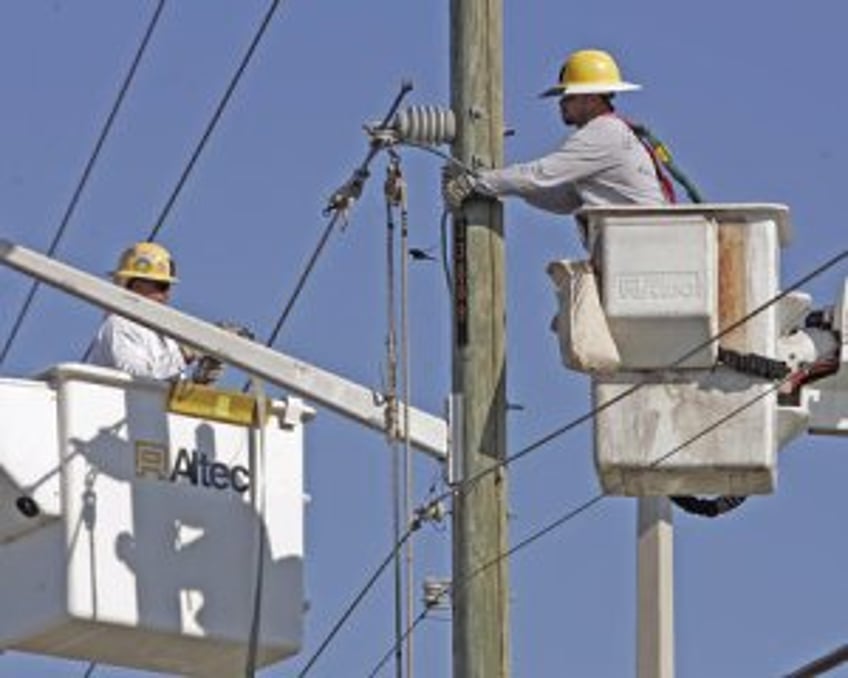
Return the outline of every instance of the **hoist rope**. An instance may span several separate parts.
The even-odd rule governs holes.
[[[407,521],[412,520],[413,468],[410,432],[411,373],[410,350],[411,337],[409,313],[409,263],[410,259],[409,236],[409,221],[407,195],[407,186],[402,174],[400,174],[400,195],[401,241],[400,255],[401,265],[401,373],[404,391],[403,404],[403,442],[404,514]],[[412,624],[412,613],[414,602],[414,563],[413,542],[410,540],[405,543],[406,621],[407,628]],[[406,638],[406,678],[413,678],[413,636],[409,633]]]
[[[388,165],[384,189],[386,213],[386,321],[387,325],[386,348],[387,378],[385,397],[386,401],[386,436],[391,456],[390,463],[393,537],[396,543],[401,537],[401,514],[402,516],[400,454],[397,438],[399,427],[397,405],[398,400],[397,385],[397,376],[398,370],[395,286],[395,233],[394,208],[398,200],[398,175],[399,169],[397,159],[394,155]],[[402,594],[403,580],[401,551],[397,550],[393,561],[394,591],[395,672],[397,678],[401,678],[403,673],[403,663],[401,639],[403,620],[403,603]]]
[[[412,502],[413,483],[410,438],[409,403],[411,396],[409,342],[409,227],[407,189],[398,154],[390,149],[385,188],[387,231],[386,245],[387,269],[387,363],[388,367],[387,418],[387,433],[392,453],[393,520],[396,540],[400,536],[401,514],[407,524],[412,518]],[[407,540],[402,554],[397,552],[395,566],[395,638],[400,639],[403,629],[403,612],[405,612],[407,628],[412,622],[414,569],[412,542]],[[404,654],[401,642],[396,643],[396,673],[399,678],[404,675],[403,661],[405,653],[407,678],[412,677],[412,637],[407,637]],[[400,314],[401,336],[399,361],[397,347],[397,303],[395,297],[395,261],[400,258]],[[399,422],[398,371],[399,362],[404,392],[402,413],[403,425]],[[395,244],[395,210],[399,210],[401,235],[397,254]],[[397,444],[399,431],[402,431],[402,447]],[[405,587],[405,601],[401,601],[401,591]],[[400,457],[401,448],[403,452],[402,463]]]
[[[194,167],[224,111],[233,93],[240,81],[273,16],[281,3],[281,0],[273,0],[265,14],[249,45],[214,112],[189,160],[164,206],[156,222],[147,239],[153,242],[157,237]]]
[[[137,49],[114,102],[77,184],[70,201],[66,208],[59,226],[47,250],[47,255],[52,256],[56,251],[64,235],[99,156],[106,139],[133,80],[139,64],[145,52],[163,9],[166,0],[159,0]],[[41,282],[36,280],[31,285],[25,300],[18,314],[0,355],[0,366],[4,363],[15,341],[19,331],[39,289]]]

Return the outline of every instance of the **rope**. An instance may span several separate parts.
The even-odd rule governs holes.
[[[85,166],[58,228],[47,250],[47,255],[52,256],[59,246],[98,158],[131,83],[163,9],[165,0],[159,0],[125,77],[91,154]],[[0,355],[0,366],[4,363],[12,347],[41,283],[36,280],[32,284],[14,323]]]
[[[281,0],[273,0],[242,59],[228,85],[225,92],[211,118],[170,196],[166,202],[147,240],[154,241],[157,237],[166,219],[175,203],[204,148],[216,126],[233,93],[248,65],[272,18],[281,3]]]
[[[404,387],[403,410],[403,462],[405,513],[407,521],[412,518],[413,469],[410,436],[410,425],[409,404],[411,400],[410,330],[409,307],[409,263],[410,259],[409,236],[409,222],[406,183],[399,171],[401,231],[401,249],[400,253],[401,265],[401,352],[402,378]],[[412,624],[414,568],[413,543],[409,540],[404,547],[406,566],[405,578],[406,584],[406,622],[408,628]],[[406,677],[413,678],[413,637],[409,633],[406,640]]]
[[[391,482],[393,535],[396,542],[401,537],[401,518],[402,508],[400,482],[399,447],[397,443],[398,425],[397,396],[397,374],[398,370],[395,287],[395,234],[394,207],[398,204],[400,189],[399,183],[400,171],[397,156],[393,155],[387,168],[384,189],[386,212],[386,256],[387,326],[386,349],[387,373],[386,398],[386,435],[391,454]],[[402,594],[403,578],[401,553],[399,549],[394,556],[394,613],[395,653],[395,673],[398,678],[403,676],[403,664],[402,647],[400,640],[403,630],[403,605]]]

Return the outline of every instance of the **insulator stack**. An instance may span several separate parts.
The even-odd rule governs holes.
[[[451,109],[427,105],[429,106],[411,106],[400,112],[394,117],[393,126],[401,141],[425,145],[438,145],[451,143],[456,135],[456,119]]]

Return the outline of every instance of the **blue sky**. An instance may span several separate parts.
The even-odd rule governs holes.
[[[626,78],[644,84],[644,91],[620,97],[620,111],[651,125],[711,202],[783,202],[791,208],[797,238],[784,253],[782,281],[789,283],[845,247],[843,177],[848,141],[844,2],[768,3],[604,0],[592,3],[526,0],[505,3],[505,118],[516,134],[505,143],[507,160],[526,159],[551,149],[565,134],[554,105],[535,96],[556,77],[563,57],[575,48],[599,46],[616,54]],[[448,3],[287,1],[283,2],[163,228],[160,239],[178,258],[181,279],[174,305],[205,318],[238,320],[267,336],[326,224],[321,212],[330,193],[349,175],[367,148],[362,124],[380,118],[405,77],[416,85],[408,103],[445,103],[448,99]],[[781,454],[779,489],[714,522],[676,515],[677,675],[689,677],[780,675],[845,642],[848,546],[843,537],[848,463],[844,440],[804,436]],[[52,238],[155,5],[152,1],[1,0],[0,5],[0,236],[44,251]],[[168,3],[130,91],[58,251],[58,257],[92,272],[107,272],[125,244],[148,236],[269,3],[184,0]],[[609,499],[511,560],[513,668],[515,676],[623,676],[635,673],[635,502]],[[391,547],[390,463],[383,438],[323,411],[307,430],[307,573],[310,607],[303,655],[262,672],[268,676],[293,676]],[[375,388],[381,383],[385,328],[384,206],[382,200],[383,158],[344,230],[335,232],[277,344],[281,350]],[[581,255],[572,222],[511,202],[507,209],[509,399],[525,407],[509,417],[509,441],[514,450],[587,411],[588,382],[563,370],[548,325],[555,306],[543,268],[550,259]],[[511,537],[517,541],[597,493],[587,426],[516,463],[510,475]],[[411,269],[413,403],[438,414],[450,385],[449,307],[440,267],[422,262]],[[2,370],[4,375],[28,375],[83,354],[101,311],[46,288],[41,291]],[[316,665],[315,676],[367,675],[392,642],[392,586],[385,576]],[[402,156],[408,179],[412,245],[438,247],[438,160],[410,150]],[[417,676],[448,675],[450,624],[428,620],[416,634]],[[86,665],[13,653],[0,656],[0,676],[78,676]],[[415,538],[417,576],[448,574],[450,534],[425,527]],[[30,283],[4,269],[0,273],[0,337],[4,340]],[[845,266],[806,287],[821,304],[833,303]],[[416,497],[423,497],[439,474],[429,458],[416,459]],[[94,675],[132,676],[140,673],[103,666]]]

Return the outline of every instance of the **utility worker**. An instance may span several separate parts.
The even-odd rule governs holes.
[[[174,339],[119,315],[109,314],[100,327],[92,346],[88,360],[92,364],[119,369],[133,375],[165,380],[183,377],[188,364],[200,356],[190,349],[181,347]],[[168,303],[171,286],[178,281],[174,262],[167,249],[158,244],[150,242],[141,242],[131,246],[121,254],[117,269],[111,274],[115,283],[148,299],[164,304]],[[215,380],[221,371],[220,361],[206,357],[205,362],[208,373],[193,380],[208,383]]]
[[[452,210],[457,211],[469,195],[476,193],[494,197],[517,196],[534,206],[554,213],[569,214],[582,207],[617,204],[660,204],[674,200],[671,185],[663,173],[657,157],[650,146],[638,137],[634,126],[615,114],[613,99],[618,92],[638,90],[640,86],[623,80],[616,62],[606,51],[588,49],[575,52],[568,57],[561,68],[557,84],[542,93],[541,97],[558,97],[562,122],[577,129],[557,150],[536,160],[499,169],[481,170],[474,175],[445,168],[442,186],[444,200]]]

